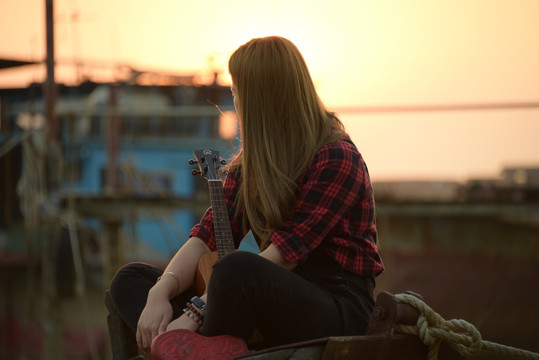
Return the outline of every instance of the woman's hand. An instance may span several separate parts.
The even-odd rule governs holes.
[[[137,342],[139,346],[144,352],[149,353],[152,341],[157,335],[165,331],[171,320],[173,313],[172,306],[167,298],[155,299],[151,299],[149,296],[145,307],[142,312],[138,322],[136,336]]]

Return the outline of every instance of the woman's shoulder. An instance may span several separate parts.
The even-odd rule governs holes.
[[[317,152],[312,159],[306,170],[306,173],[323,169],[337,169],[357,167],[361,162],[361,155],[355,145],[347,135],[343,138],[323,145]]]
[[[345,135],[342,139],[331,142],[326,144],[319,149],[315,157],[321,156],[340,157],[344,157],[352,155],[360,155],[359,150],[348,135]]]

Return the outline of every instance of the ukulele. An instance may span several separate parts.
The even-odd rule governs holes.
[[[205,148],[193,152],[196,160],[189,160],[190,165],[198,164],[198,168],[192,171],[192,175],[200,175],[208,181],[208,185],[210,201],[213,214],[214,228],[216,239],[217,251],[208,253],[202,256],[198,264],[195,282],[195,287],[199,295],[206,293],[213,266],[215,262],[230,253],[235,251],[235,247],[230,226],[229,218],[224,196],[223,183],[218,173],[219,168],[227,163],[219,158],[219,152],[215,150]]]
[[[216,241],[217,251],[204,254],[201,258],[198,263],[195,281],[195,287],[198,294],[202,295],[206,292],[213,266],[215,262],[235,250],[227,209],[224,196],[223,183],[218,173],[218,169],[227,163],[223,160],[219,160],[219,152],[215,150],[206,148],[192,152],[197,160],[189,160],[190,165],[198,164],[199,169],[192,170],[192,175],[200,175],[207,179],[210,199],[210,204],[212,208]],[[248,343],[255,343],[263,341],[262,335],[256,329]]]

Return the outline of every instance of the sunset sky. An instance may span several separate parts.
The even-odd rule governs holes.
[[[470,177],[497,176],[504,166],[539,166],[539,107],[513,110],[413,112],[399,113],[354,113],[349,108],[372,106],[508,103],[539,103],[539,0],[348,0],[319,1],[315,0],[157,0],[55,0],[56,52],[58,62],[62,64],[80,60],[95,67],[83,67],[77,75],[100,79],[108,74],[104,69],[113,64],[128,64],[136,68],[182,74],[199,74],[201,82],[213,70],[221,71],[223,83],[227,81],[226,60],[236,47],[253,37],[279,34],[295,42],[305,57],[322,99],[330,109],[338,111],[367,162],[374,180],[405,179],[429,179],[464,180]],[[0,57],[39,61],[45,54],[44,0],[0,0]],[[32,81],[42,81],[45,73],[39,66],[10,71],[0,71],[0,87],[23,86]],[[63,66],[57,70],[58,81],[73,81],[77,78]]]

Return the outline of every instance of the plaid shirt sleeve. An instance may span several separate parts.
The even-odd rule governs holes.
[[[270,240],[288,261],[304,262],[311,251],[322,245],[331,257],[344,268],[360,275],[380,273],[384,268],[376,246],[376,236],[374,199],[367,169],[361,156],[352,142],[348,140],[329,144],[320,149],[298,181],[300,189],[295,209],[289,218],[284,221],[281,227],[270,234]]]

